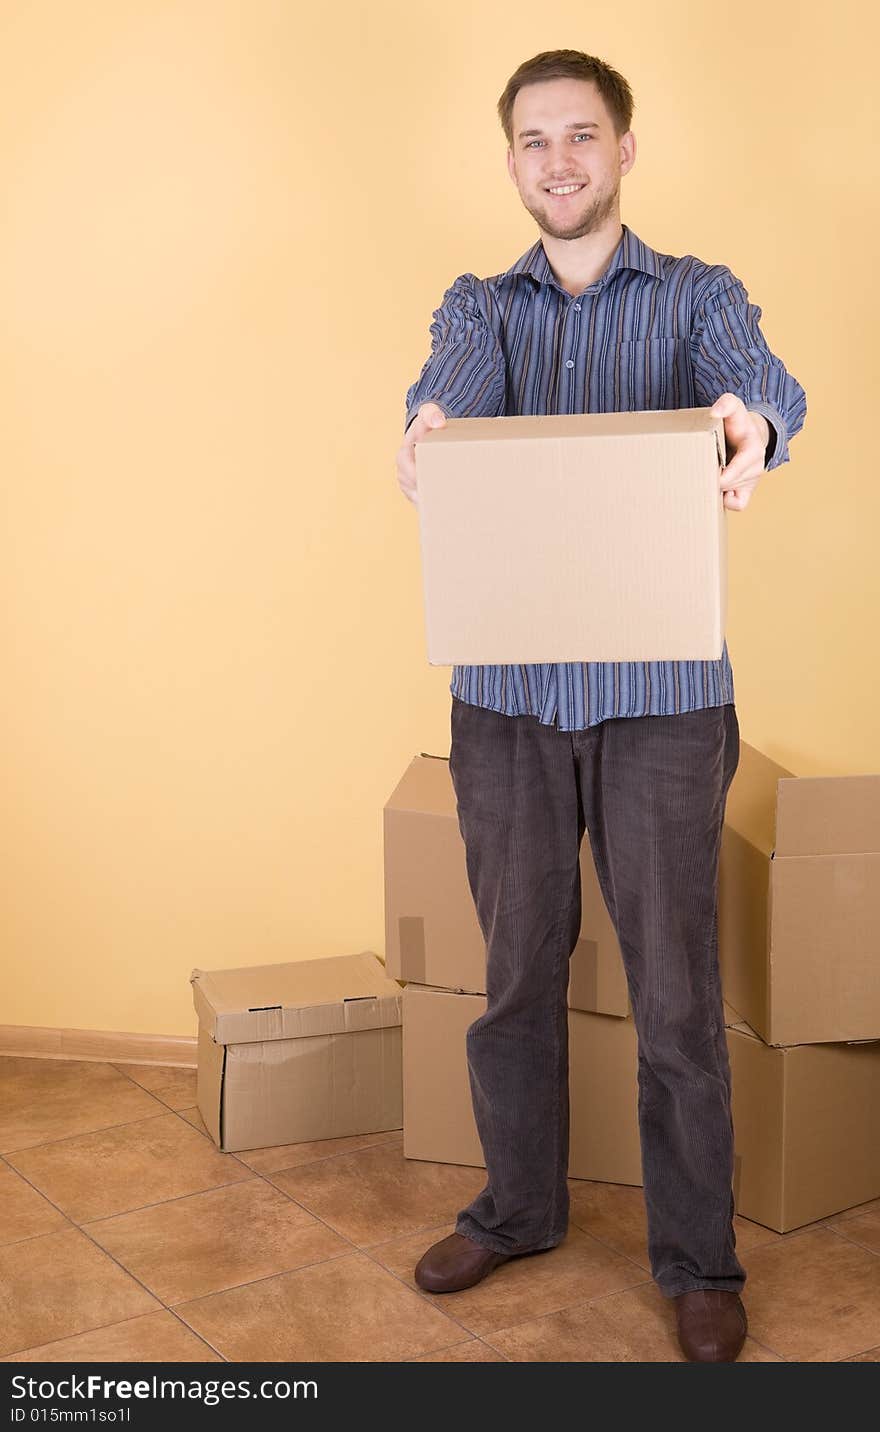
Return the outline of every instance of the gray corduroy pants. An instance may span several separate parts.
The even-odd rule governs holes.
[[[487,1166],[487,1185],[456,1220],[456,1230],[491,1250],[513,1252],[553,1247],[566,1235],[569,1206],[567,1175],[569,1128],[567,993],[570,957],[579,936],[581,915],[579,850],[588,831],[600,886],[619,939],[638,1038],[638,1106],[651,1273],[665,1297],[703,1287],[740,1291],[746,1275],[735,1253],[730,1075],[717,954],[717,891],[720,844],[727,791],[739,761],[739,727],[733,703],[678,714],[608,719],[585,730],[565,732],[529,716],[508,716],[452,698],[450,764],[471,891],[487,950],[487,1010],[467,1030],[467,1057],[475,1118]]]

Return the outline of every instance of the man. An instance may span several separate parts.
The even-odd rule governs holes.
[[[739,733],[727,643],[718,661],[551,664],[453,668],[450,763],[472,894],[487,950],[487,1010],[468,1030],[467,1053],[474,1112],[487,1166],[487,1186],[457,1217],[455,1232],[426,1251],[415,1270],[418,1286],[436,1293],[469,1288],[510,1258],[557,1246],[568,1229],[568,1064],[566,1007],[568,964],[580,927],[579,848],[588,830],[599,882],[618,936],[638,1035],[639,1121],[652,1276],[665,1296],[675,1300],[679,1341],[690,1361],[735,1361],[748,1326],[740,1295],[746,1275],[735,1253],[730,1077],[717,956],[717,878],[725,800],[739,757]],[[414,445],[447,418],[706,406],[723,419],[729,460],[720,478],[726,509],[744,510],[763,472],[788,461],[788,441],[804,425],[805,392],[768,348],[743,285],[727,267],[655,252],[619,220],[620,181],[635,163],[631,89],[621,75],[594,57],[568,50],[542,53],[518,67],[498,102],[510,176],[541,237],[507,272],[487,280],[465,273],[447,291],[431,326],[432,353],[407,395],[407,427],[397,461],[399,486],[416,503]]]

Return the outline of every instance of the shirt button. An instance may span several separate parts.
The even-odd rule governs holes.
[[[581,310],[581,304],[576,302],[573,306],[575,312],[580,312]]]
[[[573,360],[566,360],[565,364],[566,368],[570,369],[574,367],[574,364]]]

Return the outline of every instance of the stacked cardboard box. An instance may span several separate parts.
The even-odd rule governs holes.
[[[719,949],[725,994],[742,1019],[728,1030],[737,1148],[736,1195],[741,1214],[783,1232],[880,1195],[880,775],[798,778],[743,741],[738,769],[728,796],[719,881]]]
[[[473,1121],[464,1041],[468,1026],[485,1010],[486,949],[471,896],[448,759],[424,754],[412,760],[384,810],[386,966],[389,975],[408,982],[403,995],[404,1154],[408,1157],[466,1164],[482,1164],[482,1153]],[[568,995],[572,1109],[569,1171],[572,1177],[640,1183],[640,1152],[636,1119],[635,1032],[616,935],[599,888],[587,837],[581,848],[582,925],[572,958]]]
[[[719,932],[736,1138],[735,1193],[740,1214],[782,1232],[880,1196],[880,982],[870,976],[880,953],[880,776],[797,780],[743,742],[739,768],[729,794],[721,860]],[[485,1009],[485,950],[470,894],[447,759],[423,755],[413,761],[385,808],[386,949],[388,973],[408,982],[403,995],[404,1150],[407,1157],[477,1165],[484,1163],[472,1113],[465,1052],[465,1030]],[[581,851],[583,930],[572,959],[569,1006],[572,1177],[632,1184],[641,1182],[637,1116],[636,1040],[615,932],[600,893],[586,836]]]

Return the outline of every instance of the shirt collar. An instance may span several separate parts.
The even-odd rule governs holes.
[[[605,272],[597,282],[604,284],[617,269],[626,268],[644,272],[655,277],[662,277],[662,272],[659,255],[639,238],[627,225],[622,224],[622,236]],[[511,275],[525,273],[539,283],[548,283],[562,290],[554,275],[541,239],[539,240],[517,260],[507,272]]]

